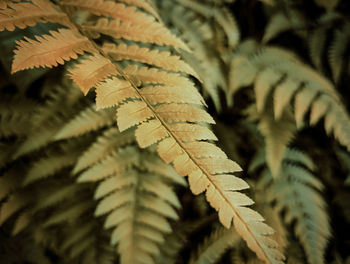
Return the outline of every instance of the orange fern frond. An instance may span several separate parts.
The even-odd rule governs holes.
[[[154,49],[153,50],[135,45],[128,46],[124,44],[117,45],[110,43],[106,43],[102,48],[104,52],[110,55],[113,59],[117,61],[128,60],[138,61],[144,63],[156,66],[167,70],[186,73],[198,78],[199,78],[196,72],[186,63],[177,56],[171,55],[171,53],[166,51],[162,52]]]
[[[33,40],[26,37],[21,41],[17,41],[17,49],[14,50],[15,54],[12,66],[12,74],[20,70],[33,68],[36,67],[48,67],[57,66],[58,64],[63,64],[72,58],[77,59],[78,54],[82,54],[86,51],[90,52],[94,52],[95,50],[91,42],[88,38],[81,35],[77,32],[67,29],[60,29],[57,31],[50,31],[50,35],[36,36],[36,40]]]
[[[32,3],[27,2],[13,3],[11,2],[2,4],[5,5],[1,8],[5,8],[7,4],[9,8],[0,11],[0,31],[6,30],[13,31],[17,27],[22,29],[28,26],[34,26],[38,22],[50,22],[59,23],[63,25],[70,25],[69,19],[65,13],[59,10],[56,6],[52,4],[48,1],[40,0],[33,0]]]
[[[167,163],[172,162],[175,169],[181,176],[188,176],[191,190],[195,195],[205,191],[209,202],[219,213],[219,218],[225,227],[230,227],[233,219],[236,229],[247,242],[249,247],[256,252],[261,259],[271,263],[282,263],[283,255],[276,249],[278,244],[267,236],[274,232],[270,227],[263,223],[263,219],[259,214],[244,206],[251,205],[253,201],[238,191],[249,187],[242,179],[231,174],[241,170],[238,164],[228,159],[219,150],[216,155],[206,155],[201,151],[211,145],[208,141],[204,144],[199,140],[218,140],[213,133],[203,125],[190,123],[192,119],[187,115],[181,117],[181,122],[173,123],[179,119],[177,111],[157,111],[157,108],[174,107],[167,105],[153,105],[142,95],[141,91],[146,88],[138,89],[128,82],[115,77],[99,83],[97,87],[97,103],[102,107],[117,105],[118,125],[120,129],[125,129],[133,125],[137,126],[135,133],[138,144],[143,148],[158,142],[158,153]],[[196,89],[188,87],[187,93],[183,95],[184,99],[188,95],[196,94]],[[212,119],[204,117],[203,122],[212,123]],[[208,147],[211,149],[216,147]]]

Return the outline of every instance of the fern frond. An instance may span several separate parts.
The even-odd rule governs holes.
[[[112,246],[118,244],[117,248],[121,258],[121,263],[144,263],[145,260],[150,263],[154,263],[152,257],[159,253],[159,243],[164,242],[164,234],[170,232],[171,228],[167,218],[174,219],[178,218],[174,208],[179,208],[180,204],[176,195],[172,190],[167,183],[170,178],[166,175],[159,174],[161,170],[156,173],[147,171],[147,166],[143,167],[143,162],[151,154],[153,160],[157,160],[155,156],[150,153],[142,153],[134,147],[129,146],[125,148],[121,148],[116,155],[108,157],[100,163],[105,165],[98,171],[95,169],[98,164],[84,172],[79,176],[79,181],[91,180],[95,181],[102,180],[96,190],[95,195],[95,199],[101,199],[95,213],[98,216],[108,213],[105,224],[105,228],[114,228],[111,237]],[[108,170],[108,162],[112,162],[119,168],[110,178],[104,170]],[[86,176],[88,172],[94,170],[92,178]],[[133,164],[136,169],[132,168],[125,164]],[[123,160],[119,159],[123,154]]]
[[[231,65],[231,77],[232,83],[228,95],[229,97],[244,86],[251,85],[259,80],[257,77],[261,72],[266,72],[266,83],[263,79],[264,86],[256,86],[257,96],[259,96],[259,109],[263,107],[263,103],[269,92],[272,93],[276,89],[274,94],[275,112],[275,116],[279,118],[285,106],[294,99],[294,115],[296,123],[299,128],[303,125],[303,121],[307,112],[311,110],[309,124],[313,124],[323,117],[325,118],[325,129],[328,134],[333,132],[336,139],[343,145],[350,149],[350,121],[347,113],[340,101],[338,94],[331,83],[316,72],[299,61],[295,55],[288,51],[282,49],[271,47],[267,47],[259,49],[252,41],[246,41],[241,48],[237,50],[237,54],[233,59]],[[281,77],[276,86],[271,86],[276,82],[278,74]],[[270,79],[275,81],[271,83]]]
[[[170,55],[172,53],[165,51],[161,52],[157,50],[153,49],[143,48],[137,45],[128,46],[124,44],[114,45],[116,44],[106,43],[102,48],[104,52],[110,55],[113,59],[117,61],[128,60],[138,61],[144,63],[156,66],[168,70],[178,72],[182,72],[198,77],[197,74],[188,64],[181,60],[179,56]]]
[[[265,145],[267,163],[270,169],[273,176],[276,177],[278,176],[284,155],[288,145],[291,141],[293,137],[296,132],[296,127],[293,121],[293,117],[290,110],[284,114],[279,121],[275,121],[272,115],[272,111],[268,112],[270,113],[265,113],[260,116],[259,121],[258,127],[261,132],[265,138]]]
[[[90,41],[85,37],[69,29],[58,29],[58,31],[50,31],[50,35],[36,36],[36,40],[33,40],[26,37],[21,41],[16,41],[17,49],[14,50],[15,54],[11,72],[14,73],[21,70],[34,68],[35,67],[48,67],[57,66],[58,64],[62,64],[71,59],[76,59],[79,54],[83,54],[85,51],[92,52],[95,50]]]
[[[313,176],[314,171],[310,172],[302,166],[310,162],[304,159],[302,154],[288,156],[292,153],[295,153],[295,149],[293,152],[286,152],[286,156],[279,175],[276,181],[271,182],[271,175],[269,171],[265,170],[261,179],[264,190],[270,181],[271,184],[268,190],[270,198],[276,200],[278,210],[286,210],[285,221],[290,225],[292,221],[296,220],[295,232],[301,243],[305,251],[309,263],[313,264],[320,263],[324,263],[323,255],[330,235],[330,227],[327,213],[325,209],[325,203],[319,192],[323,190],[323,184]]]
[[[296,234],[300,239],[305,250],[310,263],[324,263],[323,256],[327,243],[327,241],[330,236],[330,229],[328,221],[328,217],[324,209],[324,202],[321,196],[311,188],[297,181],[288,181],[288,180],[275,188],[282,191],[278,193],[278,199],[281,207],[289,209],[288,213],[286,216],[288,223],[294,219],[299,220],[295,230]],[[294,168],[290,167],[286,173],[290,173],[295,172]],[[305,204],[305,201],[313,201],[311,206],[309,202]],[[296,203],[302,206],[300,208],[295,206]],[[293,188],[293,192],[289,191]]]
[[[216,138],[208,128],[195,124],[182,123],[172,124],[167,124],[162,115],[156,111],[156,107],[151,106],[139,92],[127,84],[122,86],[123,97],[111,98],[110,94],[103,91],[105,90],[120,93],[116,88],[122,82],[115,78],[101,83],[97,86],[97,104],[99,104],[102,89],[104,94],[101,104],[110,106],[113,101],[115,105],[121,101],[131,97],[143,101],[142,105],[146,115],[142,115],[142,117],[133,121],[135,125],[142,122],[136,129],[135,133],[137,141],[141,147],[146,147],[160,141],[158,149],[159,155],[166,160],[174,162],[174,167],[180,175],[189,175],[189,180],[191,189],[196,195],[207,190],[207,198],[213,207],[219,211],[219,216],[222,223],[227,227],[231,226],[232,217],[234,219],[236,227],[244,238],[248,240],[249,246],[256,250],[260,258],[273,262],[282,259],[281,255],[272,247],[267,250],[263,250],[260,243],[264,243],[258,236],[271,233],[266,225],[261,222],[262,218],[256,212],[254,225],[260,226],[253,230],[251,226],[246,221],[246,208],[240,206],[249,205],[253,202],[248,197],[238,192],[232,191],[248,187],[241,179],[221,173],[228,173],[240,170],[239,166],[235,163],[227,159],[217,159],[208,157],[200,159],[196,158],[201,153],[190,153],[182,142],[194,142],[198,140],[215,140]],[[86,178],[97,180],[94,176],[83,176]],[[229,178],[232,182],[229,186],[224,186],[228,181]],[[109,87],[112,82],[117,84],[113,86],[113,90]],[[103,174],[103,178],[113,171]],[[131,102],[126,102],[125,105],[132,104]],[[145,122],[151,116],[152,120]],[[191,95],[191,89],[187,92]],[[170,160],[168,156],[172,152]],[[108,94],[108,102],[106,102]]]
[[[197,252],[192,255],[189,262],[191,264],[207,264],[216,263],[228,248],[232,247],[240,241],[240,239],[234,231],[233,229],[226,229],[220,228],[213,231],[210,236],[206,237],[203,243],[198,248]]]
[[[70,24],[67,14],[61,11],[55,6],[48,1],[42,0],[32,0],[32,3],[26,2],[14,3],[10,2],[5,10],[0,10],[0,31],[6,30],[13,31],[17,28],[23,29],[29,26],[33,26],[39,22],[48,22],[59,23],[63,25],[69,26]]]
[[[117,74],[111,79],[107,78],[91,86],[96,86],[96,103],[98,108],[116,106],[118,115],[118,125],[123,129],[133,125],[137,126],[135,133],[137,141],[142,148],[159,142],[158,152],[160,156],[173,163],[175,169],[181,176],[189,176],[190,187],[193,193],[198,194],[205,191],[207,199],[210,203],[219,213],[219,219],[228,229],[233,221],[239,234],[247,241],[249,247],[256,252],[259,258],[269,263],[282,263],[284,257],[277,249],[277,244],[269,237],[274,231],[263,222],[263,218],[258,213],[246,207],[254,202],[239,191],[249,186],[241,179],[231,174],[241,170],[238,164],[226,158],[209,156],[201,158],[203,154],[197,152],[200,148],[187,149],[186,143],[200,144],[200,140],[216,140],[215,136],[210,129],[200,123],[189,123],[194,120],[189,115],[180,117],[178,113],[157,112],[157,108],[167,106],[160,106],[160,101],[155,101],[154,105],[141,91],[148,87],[138,88],[150,84],[160,84],[166,86],[182,87],[187,89],[185,93],[181,95],[177,92],[180,99],[173,102],[178,104],[191,98],[197,98],[201,105],[205,103],[191,81],[183,75],[153,68],[141,67],[130,65],[123,69],[114,63]],[[53,36],[38,37],[38,41],[20,42],[21,46],[17,52],[13,68],[17,69],[43,65],[53,66],[61,63],[86,51],[103,55],[103,51],[95,44],[86,37],[75,31],[67,29],[62,29],[57,32],[52,32]],[[105,18],[99,18],[96,23],[82,25],[82,31],[92,33],[97,37],[101,34],[105,34],[114,38],[169,46],[188,50],[185,44],[168,31],[162,24],[152,20],[139,24],[120,18],[109,20]],[[138,166],[138,158],[130,149],[114,153],[99,163],[92,166],[79,177],[79,181],[98,181],[114,174],[118,175],[132,166]],[[166,220],[158,215],[147,211],[140,211],[140,219],[164,232],[170,231],[170,227]],[[38,205],[39,209],[57,204],[66,195],[76,191],[74,186],[64,188],[49,199],[43,201]],[[107,212],[116,206],[114,198],[118,193],[116,192],[101,202],[97,212]],[[158,250],[154,244],[140,241],[139,247],[143,247],[144,252],[143,257],[156,254]],[[121,235],[131,223],[124,221],[122,227],[118,226],[113,236],[113,241],[119,241]],[[193,106],[197,114],[208,123],[213,123],[212,119],[203,113],[198,106]],[[123,109],[128,109],[135,114],[131,120],[126,119]],[[123,252],[130,247],[124,239],[118,247]],[[160,197],[160,193],[150,185],[143,187]],[[44,52],[51,57],[41,61],[36,57]],[[121,196],[126,201],[132,201],[132,192]],[[152,202],[148,202],[145,206],[156,210],[152,207]],[[20,64],[18,54],[25,57]],[[135,105],[139,106],[140,116],[135,109]],[[133,258],[135,255],[126,255],[125,258]],[[40,49],[40,53],[35,52],[34,48]],[[28,52],[27,58],[21,53]],[[183,120],[174,124],[173,120]],[[124,200],[116,200],[121,205]],[[31,59],[31,65],[27,60]],[[158,222],[159,226],[153,226]]]

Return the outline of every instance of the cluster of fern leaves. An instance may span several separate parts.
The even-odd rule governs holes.
[[[350,79],[350,7],[346,0],[281,1],[265,0],[27,0],[1,0],[0,7],[1,86],[0,90],[0,263],[95,263],[148,264],[189,263],[193,264],[226,263],[280,263],[337,264],[350,262],[350,241],[345,231],[350,222],[349,200],[350,170],[350,129],[348,84]]]

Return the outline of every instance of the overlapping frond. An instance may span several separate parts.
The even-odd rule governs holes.
[[[246,183],[240,179],[232,175],[226,174],[241,170],[236,163],[229,160],[224,156],[214,157],[205,157],[193,147],[190,151],[185,144],[192,142],[194,146],[198,140],[215,140],[216,138],[209,129],[198,124],[182,123],[176,123],[164,121],[170,117],[170,120],[176,120],[176,113],[167,112],[165,117],[161,112],[157,112],[157,106],[153,106],[137,91],[132,87],[127,85],[122,85],[118,92],[114,84],[114,93],[123,95],[113,98],[111,97],[111,93],[103,90],[111,91],[111,83],[121,83],[115,78],[104,83],[100,83],[97,87],[97,103],[101,100],[101,104],[110,106],[112,103],[117,104],[119,100],[130,98],[134,98],[135,101],[128,101],[121,105],[117,110],[117,116],[118,116],[125,106],[138,103],[137,115],[128,116],[127,121],[127,126],[122,125],[121,129],[134,125],[138,125],[135,132],[136,138],[141,147],[146,147],[160,141],[158,148],[158,152],[161,157],[168,162],[173,162],[175,168],[180,175],[184,176],[188,175],[191,189],[193,193],[198,194],[207,190],[207,199],[215,209],[219,211],[219,216],[222,223],[229,228],[233,217],[236,227],[244,238],[246,238],[250,247],[261,247],[260,243],[265,243],[257,237],[265,233],[269,235],[271,231],[267,231],[267,226],[261,222],[263,218],[256,213],[252,214],[246,212],[247,208],[241,207],[253,203],[250,199],[241,193],[232,191],[247,188]],[[258,251],[259,257],[271,261],[282,258],[272,247],[267,254],[263,251]],[[255,225],[260,225],[255,231],[251,230],[252,226],[245,222],[246,217],[251,217],[255,215]],[[251,236],[245,236],[251,232],[258,232]],[[120,118],[117,117],[118,123],[120,127]],[[98,98],[103,95],[103,100]],[[206,122],[211,121],[206,118]],[[202,159],[197,157],[202,155]],[[220,191],[223,187],[225,191]],[[187,121],[186,117],[182,118]]]
[[[293,150],[286,152],[285,159],[277,179],[271,182],[272,176],[270,171],[266,169],[262,171],[261,186],[266,192],[268,186],[268,194],[271,199],[276,201],[278,210],[286,210],[285,218],[285,222],[289,224],[296,220],[295,233],[299,239],[305,251],[309,264],[324,263],[324,255],[328,240],[331,234],[329,221],[325,206],[325,203],[320,193],[323,189],[323,185],[314,175],[315,166],[311,163],[309,158],[304,154]],[[258,168],[258,163],[253,162],[251,171]]]
[[[293,53],[279,48],[271,47],[267,47],[259,48],[253,41],[246,41],[237,52],[232,61],[230,74],[231,82],[230,90],[228,92],[229,97],[243,87],[251,85],[255,82],[255,91],[258,111],[264,111],[264,107],[269,94],[273,93],[274,99],[274,113],[277,120],[280,119],[285,109],[290,103],[294,101],[294,116],[296,123],[299,128],[303,125],[305,118],[309,112],[309,121],[310,125],[314,125],[323,117],[325,121],[325,129],[328,134],[332,132],[337,140],[343,145],[350,149],[350,121],[347,113],[340,100],[337,92],[329,81],[310,68],[303,64]],[[263,78],[267,78],[262,82],[263,86],[257,82]]]

